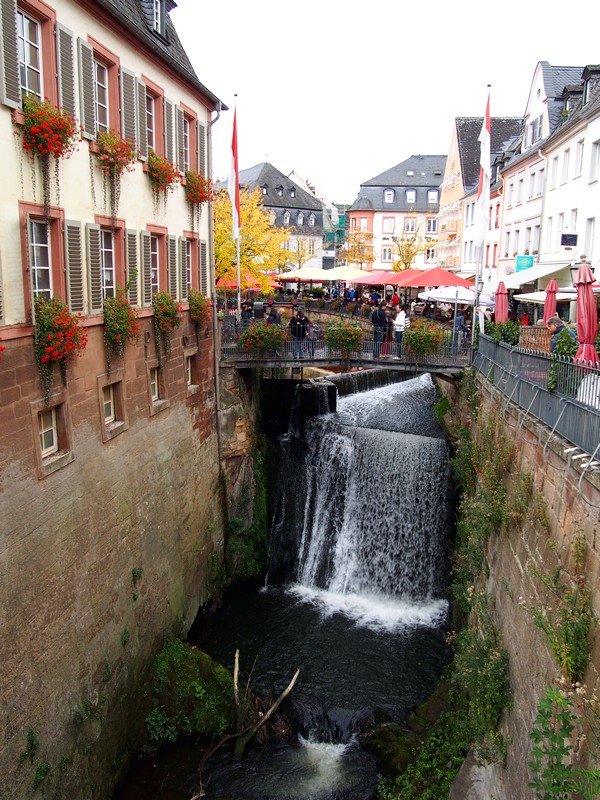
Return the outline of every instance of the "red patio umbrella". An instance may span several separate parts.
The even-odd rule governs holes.
[[[508,293],[504,282],[500,281],[496,290],[494,319],[496,323],[508,321]]]
[[[419,271],[414,269],[408,269],[399,272],[383,270],[374,271],[363,277],[358,278],[349,282],[361,285],[401,285],[401,281],[415,274],[419,274]]]
[[[543,312],[543,322],[545,326],[548,320],[548,319],[556,315],[557,303],[556,295],[558,290],[558,285],[556,279],[552,278],[549,282],[546,288],[546,295]]]
[[[467,288],[474,288],[474,283],[444,269],[437,267],[427,270],[414,270],[412,275],[407,275],[408,270],[398,276],[407,276],[395,285],[403,287],[427,287],[450,286],[461,286]]]
[[[594,343],[598,332],[598,312],[592,286],[594,278],[588,265],[584,263],[579,267],[576,281],[577,293],[577,334],[579,342],[579,347],[575,357],[575,361],[596,365],[600,364],[600,359],[596,351]]]

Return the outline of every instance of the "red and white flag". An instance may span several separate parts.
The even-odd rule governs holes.
[[[491,171],[491,133],[490,110],[490,97],[488,92],[486,111],[481,131],[478,139],[481,145],[480,160],[480,169],[476,209],[476,219],[477,231],[475,237],[475,244],[483,247],[489,224],[490,191]]]
[[[232,157],[228,183],[228,191],[232,206],[232,234],[235,241],[239,238],[240,226],[240,216],[239,178],[238,159],[237,132],[236,113],[236,108],[234,108],[232,143],[231,147],[232,151]]]

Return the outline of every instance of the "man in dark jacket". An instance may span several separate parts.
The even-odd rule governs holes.
[[[304,344],[304,340],[306,337],[309,324],[309,321],[300,308],[295,315],[294,313],[289,324],[292,340],[293,358],[303,358]]]
[[[554,316],[549,318],[546,324],[548,329],[552,334],[550,346],[550,351],[554,353],[559,337],[560,333],[564,330],[575,340],[577,337],[575,329],[566,327],[563,321],[558,316]]]
[[[374,343],[373,348],[373,358],[379,358],[381,353],[381,349],[385,330],[388,324],[388,320],[383,305],[377,307],[372,313],[371,320],[373,327],[373,339]]]

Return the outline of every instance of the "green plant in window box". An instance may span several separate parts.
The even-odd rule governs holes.
[[[107,372],[110,373],[113,358],[123,358],[125,348],[127,343],[135,341],[141,334],[140,322],[135,311],[128,302],[126,288],[117,286],[114,297],[105,298],[103,305],[104,319],[104,327],[103,336],[106,354]]]
[[[275,351],[284,345],[287,338],[287,331],[280,325],[272,325],[263,320],[253,322],[243,333],[240,338],[240,342],[244,351],[256,353],[264,353],[270,351]]]
[[[54,296],[49,300],[37,297],[34,301],[34,317],[35,321],[34,340],[34,350],[40,374],[44,403],[48,404],[52,393],[54,364],[59,364],[63,385],[66,385],[66,370],[69,363],[86,347],[88,338],[86,329],[80,324],[81,315],[72,314],[64,303]]]
[[[181,325],[181,305],[166,291],[162,290],[155,293],[153,297],[154,321],[154,333],[157,357],[161,365],[171,354],[171,335],[173,330]]]
[[[193,288],[189,289],[189,304],[190,318],[197,331],[202,327],[208,324],[210,318],[211,304],[210,300],[201,292]]]
[[[123,173],[132,171],[139,154],[135,144],[121,137],[113,130],[99,132],[97,136],[97,157],[100,168],[104,172],[105,191],[108,186],[110,201],[110,214],[112,219],[117,218],[121,189],[121,177]]]

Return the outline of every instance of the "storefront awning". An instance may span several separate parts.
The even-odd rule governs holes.
[[[511,273],[484,283],[483,289],[483,293],[488,294],[494,294],[499,282],[502,281],[507,289],[516,289],[527,284],[546,278],[557,277],[558,285],[564,285],[570,283],[571,279],[569,269],[572,262],[564,262],[558,263],[555,262],[551,263],[538,263],[529,268]],[[562,272],[566,273],[558,279],[557,275]],[[545,285],[539,288],[545,289]]]

